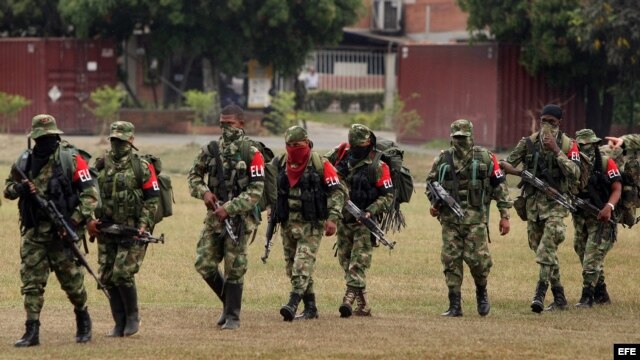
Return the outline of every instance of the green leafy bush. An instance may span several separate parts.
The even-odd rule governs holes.
[[[9,132],[11,125],[15,122],[17,118],[17,114],[25,107],[29,105],[31,101],[19,95],[14,95],[2,92],[0,92],[0,118],[4,119],[0,123],[0,129],[4,132]]]
[[[216,91],[207,92],[203,92],[198,90],[190,90],[183,93],[186,100],[186,105],[190,108],[195,111],[195,124],[202,124],[204,123],[213,116],[213,111],[216,100]]]
[[[117,86],[112,87],[107,85],[105,85],[91,92],[90,98],[93,103],[93,106],[85,105],[88,110],[101,121],[101,127],[99,133],[102,139],[105,136],[110,123],[119,120],[119,111],[126,96],[126,92]]]

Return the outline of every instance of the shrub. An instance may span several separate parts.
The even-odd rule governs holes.
[[[216,100],[216,91],[207,92],[203,92],[198,90],[189,90],[184,93],[186,104],[190,109],[194,110],[195,114],[195,118],[194,122],[197,124],[202,124],[210,120],[213,115],[213,111]]]
[[[15,122],[17,118],[17,114],[25,107],[29,105],[31,101],[19,95],[12,95],[4,92],[0,92],[0,116],[5,120],[0,123],[1,130],[4,132],[9,132],[11,125]]]

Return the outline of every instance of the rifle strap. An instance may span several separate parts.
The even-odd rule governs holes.
[[[219,186],[220,200],[226,203],[228,195],[226,187],[226,184],[224,176],[224,172],[223,163],[221,157],[220,149],[218,141],[211,141],[209,145],[209,150],[213,157],[216,163],[216,176],[219,182]]]

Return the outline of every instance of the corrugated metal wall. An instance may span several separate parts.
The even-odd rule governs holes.
[[[400,132],[397,137],[404,142],[423,142],[431,140],[449,138],[451,121],[462,118],[471,120],[474,125],[474,137],[477,144],[491,147],[495,146],[496,133],[497,73],[497,46],[493,45],[470,46],[450,44],[451,45],[415,45],[403,46],[398,50],[399,62],[398,86],[400,97],[406,104],[405,111],[415,109],[424,121],[422,127],[412,132]]]
[[[73,39],[47,38],[12,38],[0,40],[0,91],[24,96],[32,101],[31,105],[21,111],[17,121],[12,127],[12,132],[23,133],[30,127],[31,119],[35,114],[48,113],[56,117],[61,128],[68,134],[92,133],[96,132],[96,120],[84,105],[88,103],[91,91],[103,85],[113,85],[117,82],[116,63],[116,50],[113,43],[105,40],[94,40],[88,41]],[[55,92],[54,88],[58,88],[59,98],[55,99]]]
[[[583,94],[580,89],[561,89],[548,86],[542,75],[535,77],[530,76],[523,66],[519,64],[520,50],[518,46],[501,45],[499,49],[498,83],[499,87],[498,119],[499,124],[496,142],[498,148],[503,149],[513,146],[524,136],[531,133],[533,126],[536,126],[542,109],[545,104],[552,103],[561,105],[563,109],[563,119],[560,129],[573,138],[576,130],[583,128],[585,123],[585,107]]]
[[[476,143],[494,149],[507,149],[512,147],[524,136],[530,133],[533,121],[539,117],[539,112],[546,103],[554,102],[562,105],[565,111],[562,130],[573,136],[576,130],[584,126],[584,102],[580,90],[571,90],[550,88],[542,76],[531,77],[519,63],[519,47],[491,44],[468,45],[464,44],[448,45],[415,45],[403,46],[398,50],[399,64],[398,87],[400,96],[406,103],[405,111],[416,110],[424,121],[423,126],[413,132],[399,132],[398,137],[402,142],[417,143],[438,139],[449,139],[449,124],[457,118],[465,118],[474,122],[474,135]],[[412,98],[412,94],[418,94],[417,98]]]

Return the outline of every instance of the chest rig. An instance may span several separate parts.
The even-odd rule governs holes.
[[[305,170],[302,176],[294,188],[291,188],[286,172],[285,156],[282,157],[278,167],[278,192],[276,209],[278,222],[285,223],[289,218],[290,212],[297,212],[302,214],[302,218],[306,221],[319,221],[328,219],[327,196],[327,188],[324,179],[324,170],[322,161],[317,153],[312,153]]]
[[[142,210],[144,199],[140,181],[138,180],[134,171],[134,161],[141,161],[136,154],[131,153],[127,158],[115,162],[109,154],[105,156],[103,168],[99,169],[99,187],[103,205],[99,212],[99,217],[108,219],[118,223],[125,223],[129,220],[135,220],[139,218]]]
[[[221,151],[220,145],[217,141],[213,141],[204,149],[208,157],[206,168],[206,172],[208,173],[207,184],[209,188],[221,201],[225,202],[237,196],[248,187],[249,183],[248,169],[247,159],[243,159],[241,147],[244,146],[243,142],[237,140],[226,146]]]
[[[526,170],[530,171],[533,175],[547,181],[553,187],[557,189],[561,192],[568,192],[570,189],[567,181],[558,165],[556,154],[551,151],[543,151],[539,133],[536,133],[524,139],[527,149],[527,153],[523,164]],[[570,151],[571,141],[564,133],[560,132],[556,138],[556,142],[561,151],[566,154]],[[532,188],[525,183],[523,186]]]
[[[490,202],[493,188],[490,183],[490,176],[492,159],[488,151],[475,145],[470,152],[459,163],[457,169],[454,163],[453,158],[454,153],[453,149],[445,150],[442,155],[444,160],[438,167],[438,181],[463,207],[465,203],[470,207],[482,207],[486,205]]]

